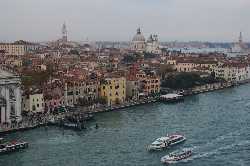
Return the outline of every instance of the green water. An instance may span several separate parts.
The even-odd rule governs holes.
[[[185,98],[185,102],[174,104],[169,104],[157,103],[125,109],[118,112],[103,113],[96,116],[94,122],[90,122],[87,130],[77,132],[51,127],[47,130],[44,128],[10,134],[4,137],[8,139],[21,139],[29,142],[31,147],[20,152],[7,155],[0,156],[0,165],[3,166],[105,166],[153,166],[162,165],[159,158],[175,150],[192,147],[194,154],[190,159],[173,164],[179,166],[250,166],[250,85],[246,85],[235,88],[223,90]],[[166,135],[168,133],[179,133],[183,134],[188,138],[185,143],[161,152],[152,153],[146,152],[146,146],[152,142],[155,138]],[[99,123],[99,128],[95,130],[95,123]]]

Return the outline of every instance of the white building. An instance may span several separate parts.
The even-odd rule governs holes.
[[[23,95],[22,100],[22,110],[26,112],[34,112],[32,113],[44,112],[45,108],[44,99],[43,93],[38,91],[31,91],[33,92],[29,92]]]
[[[238,42],[235,43],[231,49],[230,55],[235,55],[233,56],[242,55],[248,55],[248,46],[244,43],[243,38],[242,32],[241,31],[239,37]]]
[[[0,69],[0,124],[6,123],[10,123],[16,121],[21,121],[22,117],[21,116],[21,92],[20,88],[21,82],[20,77],[4,71]]]
[[[137,52],[144,52],[146,48],[146,42],[145,38],[142,33],[140,28],[138,28],[137,31],[136,35],[133,37],[131,45],[131,50]]]
[[[161,54],[160,43],[159,45],[158,36],[156,35],[150,35],[150,36],[147,41],[146,46],[146,52],[156,54]]]
[[[147,41],[145,39],[144,35],[142,33],[140,28],[138,28],[137,31],[136,35],[133,38],[131,44],[131,50],[137,52],[143,53],[144,52],[150,53],[159,54],[161,53],[160,44],[159,46],[158,36],[156,35],[150,35]]]
[[[22,56],[25,55],[27,53],[32,51],[40,49],[38,48],[40,47],[36,44],[26,42],[21,40],[22,41],[17,41],[13,43],[0,43],[0,50],[2,50],[6,53],[4,54],[7,55]]]
[[[245,64],[235,63],[230,63],[226,64],[219,64],[218,66],[214,67],[215,77],[218,78],[222,78],[227,81],[234,82],[242,82],[246,80],[250,79],[249,75],[250,71],[250,70],[249,66]]]

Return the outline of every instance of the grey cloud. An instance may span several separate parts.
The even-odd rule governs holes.
[[[60,37],[61,24],[66,21],[69,33],[70,40],[85,40],[87,37],[91,40],[130,40],[134,34],[137,27],[141,26],[146,37],[151,33],[157,33],[162,41],[177,40],[192,40],[215,41],[229,41],[236,40],[239,31],[243,31],[245,40],[250,39],[250,22],[248,21],[250,14],[250,0],[0,0],[1,7],[0,14],[1,27],[0,36],[0,40],[16,40],[21,39],[38,41],[47,40],[55,40]]]

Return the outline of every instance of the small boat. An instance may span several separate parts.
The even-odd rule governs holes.
[[[87,113],[84,117],[85,120],[88,121],[93,120],[94,119],[94,115],[90,113]]]
[[[192,156],[192,151],[190,150],[183,150],[179,152],[172,153],[161,158],[161,162],[167,164],[175,163],[175,162],[183,160],[188,158]]]
[[[182,135],[175,134],[173,135],[168,136],[164,137],[161,137],[155,140],[152,144],[148,146],[148,150],[163,150],[163,149],[168,147],[171,146],[184,142],[187,139]]]
[[[4,139],[0,138],[1,143],[0,146],[0,154],[4,154],[17,151],[21,149],[24,149],[28,147],[28,143],[27,142],[19,141],[14,141],[2,143],[2,140]]]

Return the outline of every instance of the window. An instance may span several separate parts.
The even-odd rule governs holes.
[[[10,88],[9,90],[9,94],[11,99],[15,100],[15,94],[14,89]]]
[[[15,109],[14,105],[11,105],[11,111],[10,113],[13,117],[15,114]]]
[[[37,108],[39,108],[39,104],[37,104]]]

